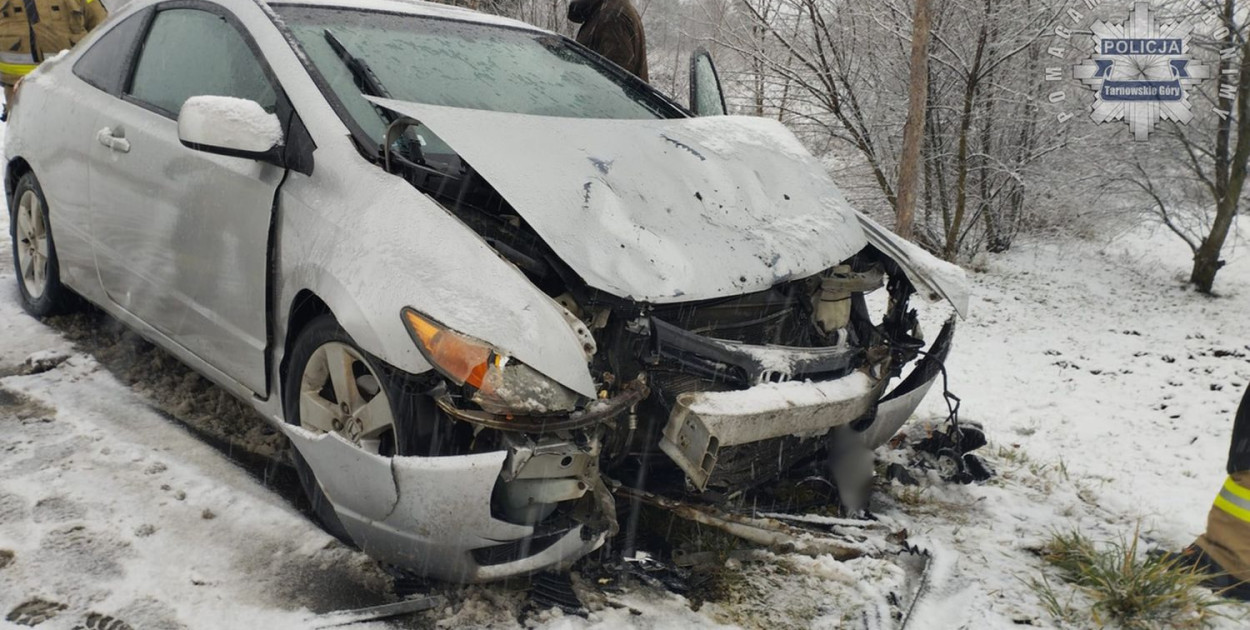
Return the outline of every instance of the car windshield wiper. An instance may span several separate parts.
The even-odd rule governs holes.
[[[329,29],[324,29],[324,36],[328,44],[351,73],[358,87],[364,95],[380,98],[391,98],[389,91],[384,87],[380,80],[365,61],[351,54],[346,47]],[[388,123],[394,122],[396,115],[392,112],[375,104],[374,107]]]
[[[365,61],[349,52],[344,44],[328,29],[324,29],[324,37],[334,52],[350,71],[358,88],[364,95],[379,98],[392,98],[390,93]],[[381,152],[385,157],[388,171],[390,167],[390,154],[393,130],[397,126],[401,128],[401,137],[397,138],[403,150],[415,154],[415,161],[409,160],[412,165],[424,170],[438,173],[427,166],[418,138],[409,137],[413,124],[420,124],[414,120],[400,115],[375,103],[370,104],[387,124],[386,144],[382,148]]]

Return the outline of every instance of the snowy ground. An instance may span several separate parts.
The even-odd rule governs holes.
[[[1250,253],[1237,248],[1217,283],[1219,298],[1200,297],[1182,285],[1187,252],[1167,235],[1140,230],[1097,240],[1033,241],[978,263],[972,316],[961,324],[950,366],[951,388],[963,398],[962,418],[984,424],[992,444],[983,451],[999,476],[982,486],[949,486],[926,479],[920,491],[885,486],[873,503],[883,522],[935,553],[931,582],[909,628],[1052,626],[1026,582],[1042,568],[1032,549],[1051,532],[1079,527],[1097,538],[1114,539],[1140,529],[1161,546],[1179,548],[1202,530],[1211,499],[1221,483],[1232,414],[1250,378]],[[90,613],[118,617],[135,629],[304,628],[315,625],[317,612],[393,601],[386,578],[367,558],[332,541],[301,513],[288,483],[268,482],[170,417],[193,414],[214,399],[196,379],[176,372],[159,353],[143,351],[118,361],[133,341],[104,344],[66,322],[51,328],[22,314],[7,245],[0,260],[0,628],[20,627],[2,618],[17,609],[55,612],[40,629],[85,627]],[[900,585],[901,571],[886,558],[847,562],[761,552],[738,560],[740,577],[721,599],[693,608],[684,598],[641,586],[607,596],[583,592],[595,611],[588,620],[547,611],[520,620],[524,583],[465,588],[433,586],[450,601],[438,610],[380,627],[718,627],[892,627],[882,593]],[[926,403],[912,430],[946,416],[936,393]],[[1230,607],[1226,627],[1241,627],[1243,610]]]
[[[984,423],[992,443],[988,451],[1001,476],[983,487],[940,489],[933,497],[951,505],[913,515],[948,572],[917,612],[917,628],[1004,627],[1013,621],[1038,619],[1036,600],[1020,580],[1035,575],[1037,561],[1027,550],[1052,531],[1080,528],[1097,539],[1113,540],[1132,535],[1136,527],[1162,547],[1179,548],[1204,529],[1207,510],[1223,478],[1233,415],[1250,376],[1250,254],[1243,241],[1220,276],[1217,298],[1203,297],[1185,287],[1187,250],[1168,234],[1141,229],[1107,236],[1096,242],[1076,240],[1027,243],[1006,255],[990,257],[975,275],[975,312],[960,332],[956,355],[951,362],[952,381],[964,398],[963,417]],[[1230,607],[1228,627],[1244,627],[1243,609]],[[932,415],[940,411],[933,397],[926,403]]]

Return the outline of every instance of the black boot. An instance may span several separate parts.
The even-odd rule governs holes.
[[[1173,562],[1180,568],[1188,568],[1197,573],[1206,574],[1202,584],[1220,596],[1243,601],[1250,601],[1250,583],[1239,580],[1230,574],[1204,551],[1200,546],[1194,544],[1187,547],[1180,552],[1171,552],[1162,554],[1163,560]]]

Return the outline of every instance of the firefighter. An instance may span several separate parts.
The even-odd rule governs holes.
[[[99,0],[0,0],[4,3],[0,8],[0,83],[4,84],[6,118],[17,81],[32,71],[45,59],[73,46],[106,17],[108,13]]]
[[[1229,475],[1216,497],[1209,513],[1206,532],[1180,554],[1180,561],[1210,575],[1205,583],[1225,596],[1250,601],[1250,386],[1248,386],[1235,417],[1227,471]]]
[[[582,25],[577,35],[577,42],[593,50],[644,81],[649,81],[645,34],[641,19],[629,0],[571,0],[568,12],[569,20]]]

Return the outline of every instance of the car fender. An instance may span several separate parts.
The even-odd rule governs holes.
[[[342,169],[320,168],[316,180],[294,173],[283,188],[279,247],[281,303],[288,310],[301,289],[318,294],[361,348],[391,365],[409,373],[423,373],[432,368],[414,344],[400,314],[408,306],[454,330],[487,343],[585,397],[596,396],[581,340],[566,321],[560,306],[531,283],[516,266],[504,260],[475,233],[446,210],[399,178],[362,161]]]
[[[366,316],[352,291],[339,282],[333,273],[323,265],[310,261],[303,261],[292,268],[284,270],[285,278],[284,284],[292,289],[289,293],[285,291],[281,302],[284,316],[295,313],[301,306],[298,302],[305,291],[313,294],[324,303],[341,326],[362,349],[409,373],[418,374],[433,368],[419,356],[417,361],[405,361],[404,357],[389,351],[374,328],[372,319]],[[286,338],[289,334],[299,332],[284,330],[276,331],[275,338]],[[285,320],[288,327],[291,321]]]

